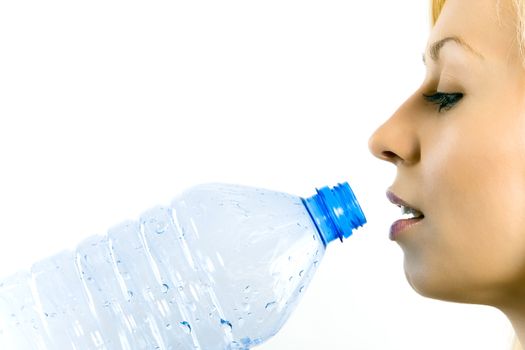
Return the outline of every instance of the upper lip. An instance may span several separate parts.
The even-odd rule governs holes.
[[[390,202],[400,207],[404,207],[409,208],[423,215],[422,211],[418,208],[410,204],[399,197],[393,192],[389,190],[386,194]]]

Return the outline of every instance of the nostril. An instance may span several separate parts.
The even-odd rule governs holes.
[[[380,153],[385,160],[390,160],[390,161],[395,159],[398,158],[397,154],[391,151],[384,151]]]

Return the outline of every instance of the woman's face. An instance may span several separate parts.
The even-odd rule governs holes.
[[[511,303],[513,296],[525,292],[525,76],[520,59],[515,26],[516,18],[511,0],[478,0],[448,0],[430,35],[424,57],[427,73],[423,83],[373,135],[370,140],[370,148],[374,155],[397,166],[397,176],[389,190],[409,204],[423,213],[422,220],[397,232],[395,239],[404,251],[404,269],[409,282],[421,295],[448,300],[488,304],[496,306]],[[422,94],[431,95],[436,92],[464,94],[460,95],[443,95],[441,100],[429,101]]]

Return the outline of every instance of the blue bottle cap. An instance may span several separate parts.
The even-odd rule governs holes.
[[[330,242],[338,238],[343,242],[343,238],[347,238],[351,235],[353,230],[364,225],[366,221],[364,214],[351,188],[347,182],[337,184],[334,188],[324,187],[317,189],[317,194],[309,198],[302,200],[310,215],[316,225],[325,246]]]

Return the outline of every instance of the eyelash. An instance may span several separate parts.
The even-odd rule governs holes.
[[[438,112],[440,112],[444,109],[446,111],[450,109],[463,97],[463,93],[449,93],[437,92],[430,95],[423,94],[425,100],[434,104],[438,106]]]

